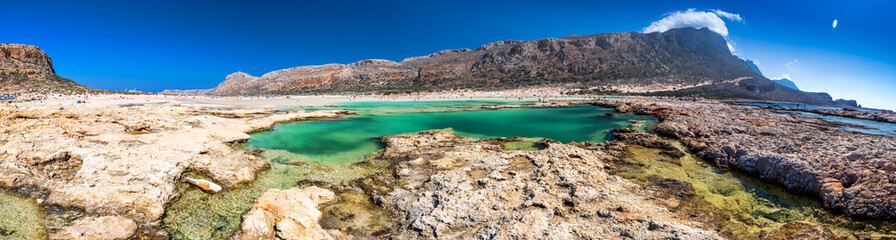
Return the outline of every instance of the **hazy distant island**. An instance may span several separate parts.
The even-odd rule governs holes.
[[[0,160],[0,239],[607,239],[863,239],[894,238],[896,226],[896,113],[862,108],[855,100],[833,100],[829,94],[800,91],[791,81],[766,79],[753,62],[733,55],[724,36],[705,28],[677,28],[655,33],[624,32],[523,41],[511,40],[489,43],[478,48],[446,50],[397,62],[372,59],[354,63],[296,67],[253,76],[239,71],[229,75],[215,88],[204,90],[166,90],[160,94],[115,92],[93,89],[57,75],[49,56],[36,46],[0,43]]]

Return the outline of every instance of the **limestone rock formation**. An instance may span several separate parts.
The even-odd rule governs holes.
[[[896,161],[896,137],[865,134],[839,129],[840,125],[817,118],[794,114],[782,114],[758,107],[727,104],[711,101],[622,99],[597,103],[627,112],[643,111],[662,120],[655,128],[658,133],[677,138],[698,156],[721,167],[739,170],[771,182],[779,183],[793,191],[817,195],[829,209],[857,217],[879,219],[896,219]]]
[[[338,231],[328,231],[322,228],[319,223],[322,214],[318,209],[319,205],[335,200],[335,194],[328,190],[316,187],[310,187],[302,189],[294,188],[285,190],[271,189],[264,193],[244,216],[240,229],[229,239],[238,240],[265,240],[272,239],[295,240],[314,240],[335,239],[333,235],[337,237],[341,236]]]
[[[394,173],[371,177],[372,181],[364,181],[364,189],[373,194],[377,203],[398,215],[399,226],[390,238],[397,239],[610,239],[622,238],[643,239],[720,239],[714,231],[702,229],[699,224],[674,217],[673,213],[649,200],[643,188],[619,177],[608,174],[605,170],[613,156],[598,150],[590,150],[567,144],[549,143],[547,148],[539,151],[502,151],[503,145],[486,140],[471,140],[444,130],[382,137],[387,146],[377,158],[395,162]]]
[[[54,105],[43,107],[38,104],[24,107],[0,106],[0,188],[35,188],[48,192],[44,204],[80,209],[89,216],[96,215],[120,216],[132,220],[143,230],[157,227],[167,203],[178,196],[176,185],[187,170],[202,173],[225,189],[254,181],[257,172],[269,166],[246,151],[231,148],[231,144],[245,141],[251,137],[246,133],[269,128],[275,124],[311,118],[335,118],[350,111],[300,111],[269,113],[253,111],[258,114],[251,117],[225,118],[203,113],[215,111],[160,103],[150,106],[112,107],[108,106],[80,105],[61,107]],[[153,235],[154,231],[139,233]]]
[[[26,90],[66,90],[70,91],[77,90],[86,90],[88,88],[71,80],[57,76],[50,57],[39,48],[35,46],[20,44],[0,44],[0,92],[10,92]]]

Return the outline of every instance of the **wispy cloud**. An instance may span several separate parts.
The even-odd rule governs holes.
[[[740,15],[741,14],[737,14],[731,13],[716,9],[717,10],[713,10],[713,11],[717,16],[725,18],[729,20],[730,21],[743,22],[743,20]]]
[[[795,64],[799,63],[799,60],[797,59],[795,59],[785,64],[785,66],[789,68],[794,66]]]

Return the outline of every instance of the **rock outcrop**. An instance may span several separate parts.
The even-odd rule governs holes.
[[[302,189],[294,188],[285,190],[271,189],[264,193],[244,216],[240,229],[229,239],[238,240],[264,240],[271,239],[294,240],[320,240],[341,238],[342,234],[338,231],[329,231],[322,228],[319,223],[322,213],[318,210],[318,206],[335,200],[335,194],[331,191],[316,187],[310,187]]]
[[[599,150],[590,150],[567,144],[549,143],[546,149],[535,151],[502,151],[503,145],[487,140],[468,139],[444,130],[382,137],[387,146],[377,158],[394,162],[394,174],[379,175],[362,182],[366,191],[372,193],[377,203],[398,215],[399,226],[390,238],[397,239],[563,239],[579,238],[594,239],[619,238],[648,239],[715,239],[720,238],[714,231],[701,229],[700,224],[676,218],[666,209],[647,199],[645,191],[641,187],[621,178],[606,173],[607,163],[614,157]]]
[[[756,82],[776,85],[754,71],[744,62],[730,53],[723,37],[707,29],[682,28],[660,33],[645,34],[632,32],[614,33],[523,41],[512,40],[489,43],[474,50],[466,49],[445,50],[426,56],[408,58],[398,63],[386,60],[365,60],[347,65],[337,64],[298,67],[271,72],[259,77],[240,72],[229,75],[224,81],[208,93],[214,95],[245,95],[268,94],[370,92],[378,91],[391,92],[442,90],[454,88],[507,89],[537,86],[562,86],[571,90],[581,90],[589,94],[596,87],[609,87],[620,91],[644,93],[658,91],[670,91],[674,95],[679,90],[703,86],[719,86],[717,91],[745,88],[730,82],[739,79],[752,79]],[[818,95],[766,87],[733,91],[737,97],[755,99],[798,100],[829,104],[831,100]]]
[[[63,90],[67,91],[78,90],[86,90],[88,88],[71,80],[57,76],[50,57],[39,48],[35,46],[20,44],[0,44],[0,92],[13,92],[27,90],[33,91],[50,90]]]
[[[713,101],[702,101],[663,99],[648,100],[640,99],[624,99],[597,103],[626,112],[642,111],[663,120],[656,127],[656,132],[680,139],[696,155],[723,168],[736,169],[782,185],[793,191],[817,195],[829,209],[856,217],[880,219],[896,219],[896,137],[864,134],[840,129],[838,124],[798,114],[781,114],[757,107],[726,104]]]
[[[269,128],[275,124],[305,119],[335,118],[352,112],[338,111],[259,113],[251,117],[223,118],[202,112],[215,112],[170,104],[123,107],[80,105],[61,107],[54,105],[48,107],[34,106],[24,107],[0,106],[0,188],[37,188],[48,192],[43,204],[82,209],[89,215],[117,216],[132,220],[144,231],[157,227],[167,203],[178,196],[175,184],[181,181],[182,174],[187,171],[200,172],[225,189],[253,182],[258,172],[269,165],[245,151],[232,148],[231,144],[245,141],[251,137],[246,133]],[[219,189],[209,184],[209,190]],[[157,234],[142,231],[137,234]],[[200,186],[205,182],[197,181]]]

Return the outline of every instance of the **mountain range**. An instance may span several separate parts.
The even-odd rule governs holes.
[[[386,93],[430,91],[465,88],[480,90],[500,90],[533,87],[557,87],[576,93],[613,93],[647,95],[696,96],[707,97],[799,102],[815,104],[834,104],[830,96],[824,93],[808,93],[786,87],[771,81],[752,69],[747,62],[731,54],[723,37],[705,28],[680,28],[658,33],[625,32],[543,39],[530,41],[511,40],[488,43],[474,50],[468,49],[444,50],[425,56],[407,58],[399,62],[376,59],[364,60],[349,64],[332,64],[297,67],[275,71],[259,76],[238,72],[228,75],[224,81],[206,94],[213,95],[263,95],[341,93]]]
[[[488,43],[474,50],[468,49],[444,50],[425,56],[407,58],[399,62],[376,59],[364,60],[349,64],[332,64],[296,67],[271,72],[258,77],[241,72],[230,74],[217,87],[208,90],[166,91],[173,94],[240,95],[318,94],[403,93],[450,90],[454,89],[501,90],[541,87],[558,89],[567,93],[586,94],[656,95],[671,96],[697,96],[711,98],[795,102],[820,105],[842,105],[843,102],[834,102],[828,94],[804,92],[773,82],[751,67],[750,63],[731,54],[723,37],[707,29],[681,28],[655,33],[625,32],[543,39],[530,41],[511,40]],[[66,92],[97,91],[55,74],[51,59],[39,47],[20,44],[0,44],[0,92]]]

